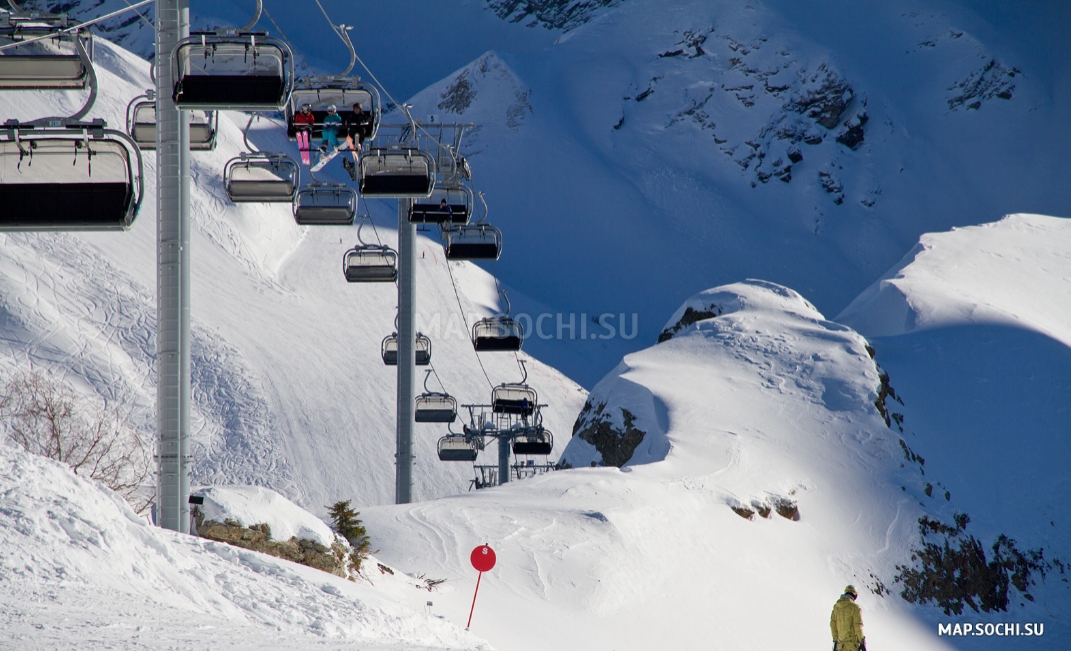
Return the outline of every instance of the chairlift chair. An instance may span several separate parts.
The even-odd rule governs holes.
[[[382,245],[359,245],[344,254],[343,264],[344,274],[347,282],[394,282],[397,277],[397,253],[389,247]]]
[[[316,182],[303,187],[294,198],[293,211],[296,222],[300,225],[353,225],[357,210],[357,193],[346,184],[333,184]]]
[[[460,225],[468,224],[472,214],[473,198],[473,193],[466,185],[452,188],[440,187],[434,188],[429,198],[415,200],[410,210],[409,219],[411,223],[426,223]]]
[[[322,124],[328,113],[327,108],[333,104],[340,113],[350,110],[355,103],[360,103],[362,110],[372,116],[372,129],[365,139],[374,138],[380,122],[380,95],[375,87],[356,78],[355,77],[304,77],[297,80],[285,110],[287,125],[287,135],[290,140],[296,140],[297,132],[294,118],[304,105],[311,105],[315,121],[309,137],[313,139],[322,138]]]
[[[478,320],[473,326],[473,344],[476,352],[501,351],[517,351],[521,349],[524,337],[524,330],[521,324],[509,316],[501,315]]]
[[[475,443],[467,439],[464,435],[450,434],[440,438],[438,442],[438,456],[441,461],[453,461],[472,462],[476,460],[479,451]]]
[[[534,389],[525,384],[517,383],[504,383],[493,388],[492,395],[492,409],[494,413],[520,416],[525,417],[532,416],[536,411],[538,400],[538,394]]]
[[[360,194],[366,198],[408,198],[419,199],[429,197],[433,191],[436,170],[433,158],[427,153],[417,148],[397,149],[372,148],[361,154],[355,174],[358,178]]]
[[[457,400],[445,393],[425,392],[415,397],[415,422],[422,423],[453,423],[457,417]]]
[[[282,154],[264,153],[243,153],[238,157],[227,161],[224,170],[224,181],[228,197],[232,203],[255,202],[292,202],[299,186],[300,172],[298,165],[294,160]]]
[[[70,90],[84,89],[89,85],[91,74],[92,37],[88,29],[69,32],[63,31],[74,24],[63,14],[43,14],[35,12],[27,15],[4,14],[0,19],[0,45],[20,43],[44,36],[50,37],[0,51],[0,90]]]
[[[442,232],[442,242],[446,258],[450,260],[496,260],[500,257],[502,249],[502,234],[500,230],[488,224],[480,223],[444,228]]]
[[[267,36],[266,32],[240,32],[235,29],[216,32],[199,32],[179,41],[171,54],[174,84],[173,97],[174,104],[182,109],[281,110],[287,105],[294,81],[294,64],[292,52],[285,42]]]
[[[79,122],[71,119],[52,118],[28,123],[9,120],[0,128],[0,231],[95,231],[126,230],[132,225],[143,200],[143,166],[140,150],[130,137],[119,131],[107,129],[105,121]]]
[[[133,99],[127,108],[127,131],[142,150],[156,150],[156,103],[151,92]],[[191,151],[213,151],[217,142],[218,122],[218,112],[206,110],[190,110],[189,143]]]
[[[550,431],[540,426],[535,427],[525,428],[519,433],[514,435],[512,439],[512,449],[514,454],[519,455],[549,455],[553,449],[553,436]]]
[[[397,333],[393,333],[382,340],[381,346],[381,356],[385,365],[394,366],[398,365],[398,347],[399,343]],[[427,337],[420,333],[416,333],[414,351],[415,365],[420,366],[425,366],[430,364],[431,354],[431,340]]]

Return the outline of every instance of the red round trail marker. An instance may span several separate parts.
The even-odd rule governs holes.
[[[470,561],[473,566],[479,573],[474,594],[472,605],[466,627],[466,631],[471,624],[476,598],[483,573],[492,569],[496,563],[496,557],[495,553],[487,544],[475,547],[470,555]]]
[[[482,545],[475,548],[470,555],[470,559],[472,566],[480,572],[485,572],[490,570],[496,565],[496,556],[494,551],[487,545]]]

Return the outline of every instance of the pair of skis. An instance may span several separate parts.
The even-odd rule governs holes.
[[[336,148],[326,153],[321,153],[320,157],[316,164],[310,168],[312,172],[318,172],[324,167],[340,153],[345,152],[353,151],[351,147],[344,145]]]
[[[311,166],[311,172],[317,172],[322,169],[341,152],[353,150],[348,144],[334,148],[331,152],[321,153],[315,165]],[[298,144],[302,159],[302,163],[307,166],[311,165],[310,144],[309,133],[306,131],[299,131],[297,135]]]

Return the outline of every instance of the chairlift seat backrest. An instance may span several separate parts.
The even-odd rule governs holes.
[[[442,236],[444,251],[447,259],[454,260],[496,260],[500,257],[502,248],[502,234],[497,228],[488,224],[480,224],[476,223],[444,229]]]
[[[149,99],[136,103],[131,112],[129,130],[131,136],[142,150],[156,150],[156,102]],[[215,149],[216,139],[216,112],[203,110],[190,110],[189,135],[190,149],[196,151],[209,151]]]
[[[293,210],[296,222],[300,225],[352,225],[356,216],[357,204],[357,195],[353,189],[343,184],[312,184],[301,189],[295,197]]]
[[[512,442],[512,449],[515,455],[549,455],[553,449],[553,437],[550,431],[540,427],[528,428],[523,433],[514,435]]]
[[[224,171],[225,186],[230,200],[235,203],[246,202],[292,202],[298,188],[300,172],[297,163],[288,157],[277,155],[255,154],[231,159],[226,165]]]
[[[414,343],[414,363],[418,366],[424,366],[430,364],[431,354],[431,342],[429,338],[417,332]],[[398,338],[396,333],[385,338],[381,345],[381,356],[385,365],[394,366],[398,365]]]
[[[537,407],[538,396],[535,390],[527,385],[519,384],[503,384],[493,388],[492,394],[492,412],[500,414],[530,416],[534,414]]]
[[[85,48],[92,37],[87,33],[59,33],[59,27],[45,24],[23,25],[0,27],[0,45],[5,45],[53,34],[51,38],[0,51],[0,89],[15,90],[84,89],[88,84],[89,71],[84,60],[79,54],[76,39],[81,39]]]
[[[348,251],[344,256],[343,264],[345,277],[348,282],[393,282],[397,277],[397,254],[389,248],[384,246],[359,246]]]
[[[474,444],[461,435],[448,435],[440,438],[437,447],[439,459],[442,461],[455,461],[470,462],[475,461],[478,455],[478,449]]]
[[[287,103],[293,81],[293,63],[289,46],[262,33],[250,34],[205,33],[191,35],[176,46],[173,56],[174,86],[173,101],[179,108],[188,109],[281,110]]]
[[[473,342],[475,350],[479,352],[490,351],[519,351],[522,347],[524,335],[523,328],[519,322],[507,316],[496,316],[477,321],[473,327]]]
[[[472,194],[465,188],[444,188],[436,187],[428,199],[417,199],[412,205],[409,218],[411,223],[427,223],[460,225],[469,223],[472,212]],[[446,203],[445,209],[441,204],[445,199]]]
[[[361,195],[367,198],[426,198],[432,193],[435,177],[435,166],[433,160],[427,153],[417,149],[388,150],[380,149],[372,149],[360,157],[357,173]]]
[[[6,131],[0,140],[0,231],[126,230],[132,225],[141,201],[140,154],[135,145],[119,132],[103,130],[88,138],[77,129],[30,129],[20,131],[20,140],[16,143],[12,130]]]
[[[414,410],[415,422],[432,423],[453,423],[457,417],[457,402],[453,397],[443,393],[424,393],[416,397]]]

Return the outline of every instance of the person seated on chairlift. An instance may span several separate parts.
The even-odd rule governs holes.
[[[439,208],[439,212],[449,216],[453,212],[450,206],[445,198],[443,198],[440,203]]]
[[[362,106],[359,102],[355,102],[352,106],[352,112],[348,117],[346,121],[347,134],[346,138],[352,153],[354,163],[358,160],[357,152],[362,150],[363,142],[371,136],[373,125],[373,117],[371,113],[364,112]],[[345,164],[350,161],[344,161]]]
[[[322,129],[322,140],[320,149],[324,152],[329,151],[328,146],[329,144],[332,150],[339,148],[338,134],[342,126],[342,118],[337,113],[337,109],[335,105],[330,105],[327,110],[328,114],[324,119]]]
[[[306,166],[310,165],[310,136],[315,120],[311,104],[304,104],[301,108],[300,112],[294,116],[294,124],[297,135],[298,146],[301,153],[302,161]]]

